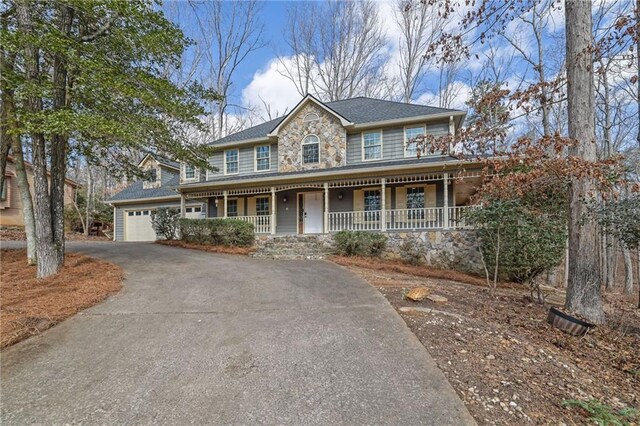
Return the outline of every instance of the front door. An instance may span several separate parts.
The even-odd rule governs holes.
[[[314,233],[323,233],[323,200],[324,194],[321,192],[303,193],[303,206],[302,211],[303,231],[305,234]]]

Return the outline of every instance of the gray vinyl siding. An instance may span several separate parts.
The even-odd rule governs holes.
[[[263,144],[259,144],[254,146],[238,148],[239,152],[239,172],[235,175],[245,175],[259,173],[255,171],[255,147]],[[209,159],[209,164],[216,168],[218,172],[209,172],[209,180],[214,180],[228,176],[224,174],[224,152],[235,148],[217,151]],[[271,144],[270,161],[270,168],[269,172],[277,171],[278,167],[278,155],[277,144]]]
[[[116,207],[115,228],[115,235],[116,241],[124,241],[124,233],[125,211],[130,210],[153,209],[161,207],[175,207],[180,208],[180,200],[169,201],[153,203],[139,204],[134,204]],[[189,203],[189,205],[199,205],[199,203]]]
[[[161,181],[161,185],[167,185],[171,179],[175,177],[177,175],[179,175],[179,172],[165,167],[160,166],[161,171],[160,172]]]
[[[381,161],[404,159],[404,127],[383,128],[383,155]],[[363,161],[362,156],[362,132],[347,134],[347,164],[370,163],[378,162],[375,160]],[[448,121],[444,122],[431,123],[426,125],[427,134],[438,136],[447,135],[449,131],[449,126]]]

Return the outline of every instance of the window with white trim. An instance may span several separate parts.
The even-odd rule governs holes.
[[[314,113],[310,113],[306,115],[305,116],[303,120],[305,122],[307,122],[319,120],[319,118],[318,114]]]
[[[237,217],[238,215],[238,200],[236,199],[228,199],[227,202],[227,216],[230,217]]]
[[[184,178],[187,180],[195,179],[196,175],[195,171],[195,167],[191,165],[187,164],[185,164],[184,169]]]
[[[418,136],[425,135],[425,126],[415,126],[413,127],[405,127],[405,156],[408,157],[417,156],[417,147],[415,142],[409,142]]]
[[[270,170],[270,145],[264,145],[262,146],[256,146],[255,151],[256,171],[266,171]]]
[[[5,177],[2,187],[0,190],[0,201],[6,201],[8,197],[8,183],[10,178],[9,177]]]
[[[314,135],[307,135],[302,142],[302,160],[303,164],[310,164],[319,163],[319,138]]]
[[[256,215],[261,216],[265,216],[270,214],[270,208],[269,197],[260,197],[256,198]]]
[[[363,160],[367,160],[382,159],[382,130],[375,131],[363,132],[362,136],[363,144]]]
[[[225,151],[225,174],[235,174],[239,172],[239,153],[238,149],[229,150]]]

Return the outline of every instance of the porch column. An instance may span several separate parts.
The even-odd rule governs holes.
[[[448,198],[449,174],[445,172],[444,175],[444,208],[443,215],[444,225],[444,229],[449,229],[449,202]]]
[[[381,207],[380,230],[383,232],[387,231],[386,230],[386,178],[381,178]]]
[[[271,211],[271,228],[270,232],[272,235],[276,234],[276,194],[275,187],[271,187],[271,204],[272,202]]]
[[[181,193],[180,213],[180,217],[185,219],[186,215],[186,201],[185,194]]]
[[[227,218],[228,214],[228,192],[229,191],[225,190],[223,192],[223,218]]]
[[[325,234],[329,232],[329,225],[328,221],[329,217],[329,187],[328,182],[324,182],[324,212],[323,231]]]

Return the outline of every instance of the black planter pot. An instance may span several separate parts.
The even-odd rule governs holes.
[[[551,307],[549,311],[547,322],[556,328],[560,329],[562,331],[575,336],[582,336],[586,334],[589,329],[595,327],[595,325],[581,320],[565,313],[554,307]]]

